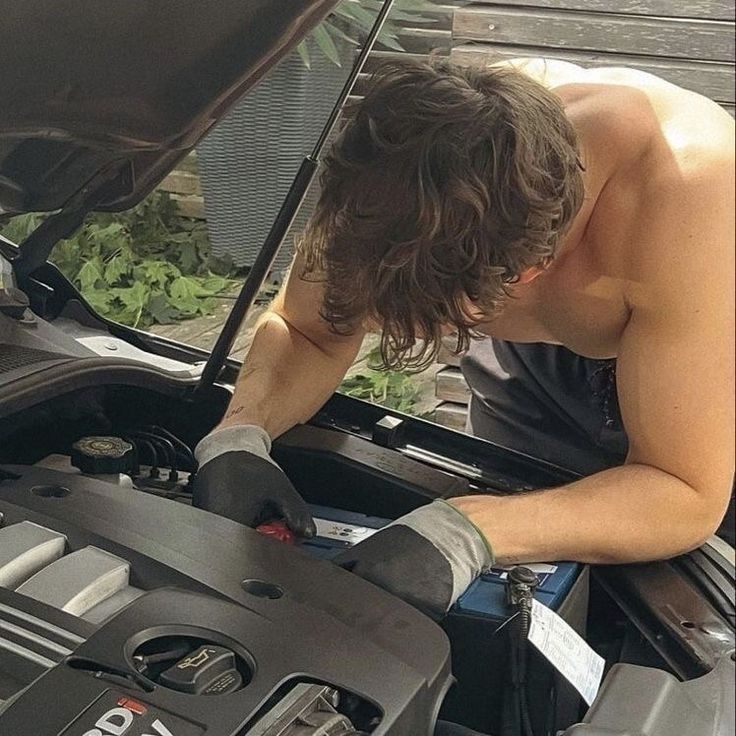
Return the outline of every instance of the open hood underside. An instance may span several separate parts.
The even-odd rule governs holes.
[[[76,207],[89,197],[88,209],[122,211],[143,199],[249,88],[330,12],[337,0],[73,0],[13,0],[3,5],[0,36],[0,215],[61,209],[74,199]]]

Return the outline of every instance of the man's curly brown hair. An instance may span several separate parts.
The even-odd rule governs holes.
[[[515,69],[459,67],[443,62],[394,61],[379,68],[366,95],[325,158],[319,202],[299,246],[306,260],[304,279],[316,275],[326,283],[322,315],[339,334],[348,334],[369,319],[382,326],[381,354],[386,367],[421,368],[435,358],[444,328],[450,326],[458,332],[457,351],[465,350],[475,333],[468,302],[489,316],[503,304],[508,286],[527,268],[549,262],[582,203],[583,185],[576,136],[558,98],[539,84]]]

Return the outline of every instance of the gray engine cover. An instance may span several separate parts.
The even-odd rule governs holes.
[[[574,725],[564,732],[564,736],[734,736],[736,729],[734,682],[735,675],[733,653],[721,659],[716,667],[706,675],[691,681],[681,682],[668,673],[657,669],[627,664],[617,664],[611,669],[595,702],[586,716],[584,723]]]

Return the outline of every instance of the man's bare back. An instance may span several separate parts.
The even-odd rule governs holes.
[[[666,193],[697,177],[716,161],[733,158],[734,119],[710,99],[674,85],[646,72],[623,68],[586,69],[567,62],[538,59],[517,59],[505,62],[545,85],[559,96],[579,135],[585,175],[586,199],[555,261],[541,277],[516,289],[515,298],[498,318],[483,327],[489,335],[514,342],[544,342],[564,345],[577,354],[592,358],[615,357],[635,300],[648,296],[637,252],[647,240],[647,234],[657,227],[659,219],[667,216]],[[681,257],[663,244],[661,256]]]

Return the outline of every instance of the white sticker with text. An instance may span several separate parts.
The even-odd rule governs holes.
[[[528,638],[534,645],[567,680],[576,688],[588,705],[591,705],[599,690],[605,663],[604,659],[595,652],[576,631],[557,614],[535,599],[532,605],[532,617]]]
[[[378,529],[347,524],[345,523],[315,518],[314,520],[317,531],[317,536],[323,538],[344,542],[347,545],[354,545],[366,539],[376,533]]]

